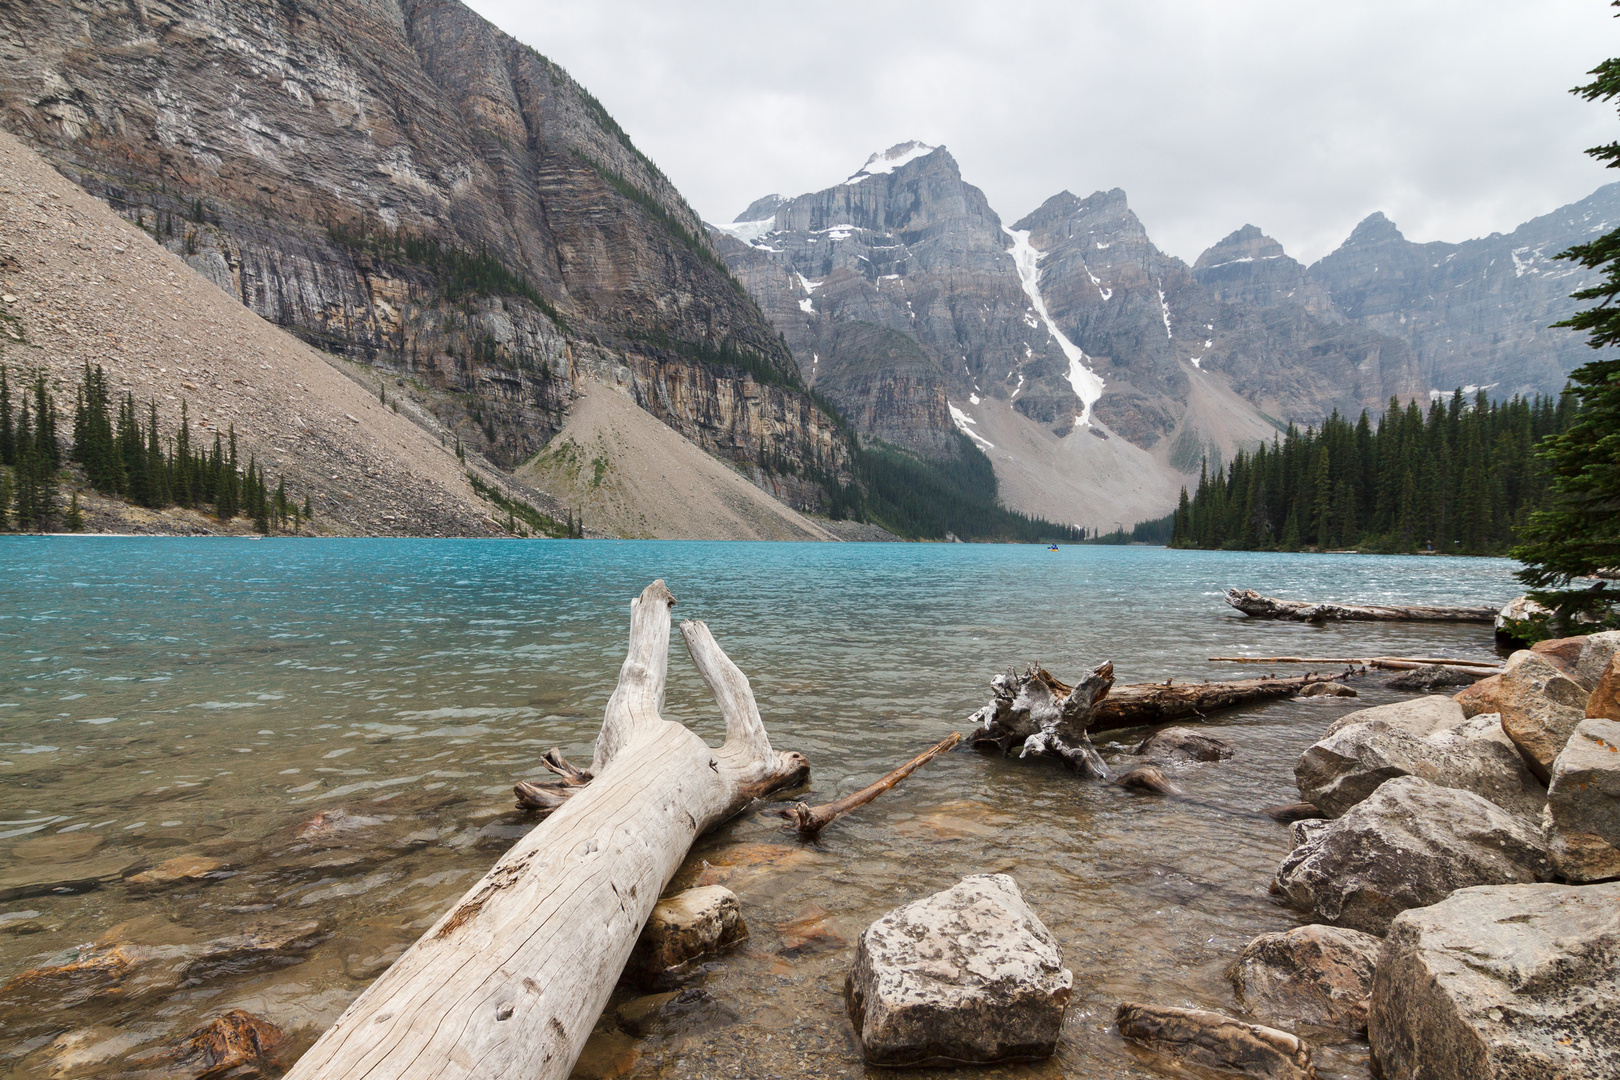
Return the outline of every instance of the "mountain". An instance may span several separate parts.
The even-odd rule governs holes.
[[[32,4],[0,2],[0,124],[249,309],[321,349],[422,388],[437,418],[469,447],[508,470],[533,457],[565,426],[567,409],[593,384],[616,385],[650,414],[795,506],[818,507],[829,484],[849,481],[848,437],[804,392],[796,365],[769,322],[726,271],[692,209],[592,96],[561,69],[452,0],[279,0],[274,4],[229,0],[109,5]]]
[[[1559,252],[1607,232],[1620,222],[1620,184],[1609,184],[1582,200],[1526,222],[1512,232],[1458,243],[1408,241],[1385,216],[1377,212],[1359,224],[1342,246],[1310,268],[1312,277],[1325,288],[1337,310],[1358,325],[1403,340],[1410,346],[1429,387],[1448,392],[1458,386],[1489,387],[1494,396],[1559,392],[1569,371],[1592,358],[1584,336],[1549,326],[1577,309],[1569,294],[1597,279],[1594,272],[1555,257]]]
[[[1253,224],[1239,228],[1188,265],[1158,249],[1119,188],[1081,198],[1064,191],[1007,227],[944,149],[909,141],[877,154],[841,184],[800,196],[757,199],[731,224],[709,226],[721,254],[788,343],[807,382],[837,405],[861,433],[936,459],[953,454],[952,430],[966,432],[993,463],[1006,502],[1016,509],[1094,527],[1163,514],[1202,461],[1219,462],[1294,423],[1309,424],[1462,385],[1496,384],[1499,392],[1556,392],[1583,350],[1576,336],[1543,329],[1575,308],[1565,295],[1582,281],[1578,271],[1548,256],[1620,218],[1620,184],[1503,236],[1458,245],[1411,245],[1377,214],[1332,255],[1307,268]]]

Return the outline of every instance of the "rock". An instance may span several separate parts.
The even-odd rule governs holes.
[[[779,924],[775,927],[782,936],[782,942],[777,951],[780,956],[796,957],[833,949],[843,948],[848,942],[829,923],[832,913],[820,906],[811,904],[793,919]]]
[[[1265,808],[1260,812],[1276,821],[1283,823],[1291,823],[1304,820],[1325,818],[1326,816],[1320,809],[1312,804],[1302,802],[1282,805]]]
[[[1386,1080],[1613,1080],[1620,1075],[1620,883],[1590,886],[1510,885],[1462,889],[1434,906],[1404,912],[1392,923],[1373,985],[1369,1032],[1373,1054]]]
[[[1502,727],[1518,748],[1528,767],[1544,783],[1549,780],[1553,762],[1584,714],[1589,695],[1577,682],[1562,673],[1548,660],[1528,650],[1513,653],[1500,677],[1502,681],[1496,693]]]
[[[1303,698],[1326,697],[1358,697],[1357,692],[1352,688],[1336,682],[1321,682],[1310,684],[1300,691],[1297,697]]]
[[[1495,621],[1495,634],[1500,642],[1523,642],[1535,628],[1532,620],[1544,621],[1553,614],[1551,610],[1532,600],[1526,595],[1511,600],[1500,610]]]
[[[352,814],[340,807],[320,812],[298,829],[297,839],[320,843],[335,839],[346,833],[382,824],[389,818]]]
[[[1438,665],[1427,665],[1401,674],[1383,683],[1387,688],[1405,691],[1426,691],[1445,688],[1471,685],[1483,678],[1483,673],[1477,675],[1457,668]]]
[[[728,845],[708,854],[700,860],[701,871],[693,883],[698,886],[725,884],[739,887],[764,877],[806,869],[826,861],[825,857],[806,845],[754,844]]]
[[[1608,665],[1598,677],[1589,696],[1585,712],[1588,718],[1601,718],[1620,721],[1620,654],[1611,659]]]
[[[1172,726],[1155,732],[1133,750],[1134,755],[1164,760],[1180,760],[1200,762],[1222,761],[1231,758],[1235,751],[1231,743],[1186,727]]]
[[[124,981],[136,967],[137,959],[123,948],[104,949],[85,947],[69,962],[24,970],[0,985],[0,1016],[19,1009],[27,1009],[46,1002],[53,1008],[73,1008],[95,999],[119,994]]]
[[[52,894],[68,894],[85,892],[118,882],[127,872],[141,865],[141,859],[126,853],[122,855],[93,856],[87,859],[59,864],[22,862],[0,870],[0,902]]]
[[[644,996],[627,1001],[616,1011],[616,1018],[621,1028],[630,1035],[645,1037],[661,1029],[704,1013],[729,1018],[729,1011],[718,1007],[706,990],[694,987],[689,987],[681,990]]]
[[[1531,645],[1531,651],[1542,656],[1566,674],[1574,676],[1578,667],[1581,653],[1587,642],[1586,636],[1575,636],[1565,638],[1544,640]]]
[[[1382,944],[1380,938],[1352,929],[1309,924],[1283,933],[1264,934],[1249,943],[1234,966],[1233,977],[1240,1003],[1247,1012],[1271,1018],[1360,1032],[1367,1028],[1368,999]]]
[[[125,885],[131,892],[140,893],[155,892],[172,886],[228,876],[222,873],[228,865],[221,860],[197,856],[180,856],[125,879]]]
[[[1532,818],[1539,813],[1545,798],[1541,785],[1527,769],[1515,746],[1503,733],[1497,718],[1488,714],[1420,738],[1380,720],[1342,727],[1306,750],[1294,769],[1302,798],[1334,817],[1341,815],[1388,780],[1400,776],[1418,776],[1440,786],[1471,791],[1516,814]],[[1446,698],[1436,698],[1453,708],[1457,706]]]
[[[716,885],[689,889],[658,901],[633,950],[627,970],[644,978],[655,978],[696,958],[713,953],[747,936],[747,927],[741,916],[740,901],[730,889]]]
[[[1615,656],[1620,650],[1620,631],[1606,631],[1586,636],[1573,676],[1576,682],[1589,691],[1596,687],[1604,674],[1609,670]]]
[[[1488,713],[1500,713],[1499,695],[1502,687],[1502,675],[1491,675],[1458,692],[1452,699],[1460,706],[1467,717]]]
[[[11,856],[15,861],[64,863],[86,858],[102,844],[104,838],[96,833],[79,831],[73,833],[36,836],[19,842],[12,848]]]
[[[846,1004],[867,1064],[893,1066],[949,1065],[1047,1058],[1054,1052],[1072,989],[1072,973],[1062,967],[1059,944],[1024,901],[1014,881],[1005,874],[970,875],[951,888],[898,908],[876,921],[862,933],[845,987]]]
[[[1554,862],[1561,876],[1570,882],[1585,883],[1620,878],[1620,721],[1598,718],[1583,719],[1555,761],[1544,819]]]
[[[1460,725],[1467,719],[1462,707],[1453,700],[1442,697],[1422,697],[1354,711],[1346,714],[1331,724],[1326,733],[1330,735],[1353,724],[1380,721],[1415,736],[1425,736],[1435,731]]]
[[[1183,790],[1173,783],[1159,768],[1149,765],[1135,767],[1116,779],[1115,783],[1120,787],[1152,793],[1175,795],[1183,794]]]
[[[1309,1048],[1298,1038],[1286,1032],[1249,1023],[1214,1012],[1134,1003],[1120,1004],[1115,1019],[1122,1036],[1185,1063],[1268,1080],[1316,1080]]]
[[[1554,871],[1539,828],[1470,792],[1437,786],[1414,775],[1391,779],[1341,817],[1328,823],[1300,822],[1294,826],[1298,846],[1284,860],[1271,889],[1286,904],[1328,923],[1382,935],[1399,911],[1436,903],[1460,887],[1546,881]]]
[[[275,1076],[280,1075],[281,1065],[273,1054],[286,1038],[279,1027],[238,1008],[228,1012],[189,1034],[175,1049],[175,1060],[181,1067],[198,1070],[193,1074],[200,1079],[222,1077],[243,1078]]]

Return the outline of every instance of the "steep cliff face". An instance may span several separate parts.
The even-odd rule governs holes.
[[[1512,232],[1459,243],[1412,243],[1383,214],[1374,214],[1359,224],[1342,246],[1310,268],[1310,277],[1329,293],[1336,308],[1356,324],[1408,343],[1428,387],[1447,392],[1458,386],[1489,386],[1493,395],[1559,391],[1568,372],[1591,357],[1583,336],[1549,326],[1578,308],[1568,295],[1585,285],[1593,275],[1576,264],[1554,258],[1560,251],[1609,231],[1620,218],[1620,184],[1610,184],[1585,199],[1527,222]]]
[[[579,379],[604,373],[629,387],[640,404],[705,447],[758,471],[763,445],[802,474],[778,471],[772,482],[812,505],[818,494],[810,473],[846,471],[849,447],[834,425],[797,390],[798,372],[771,325],[729,277],[689,206],[588,93],[557,67],[451,0],[145,2],[127,5],[36,4],[0,1],[0,120],[68,174],[259,313],[329,351],[398,371],[456,395],[453,422],[466,440],[510,468],[531,455],[558,429]]]

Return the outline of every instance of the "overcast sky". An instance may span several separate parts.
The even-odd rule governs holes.
[[[817,3],[726,0],[469,0],[473,9],[563,66],[591,90],[708,221],[731,221],[754,197],[824,189],[856,171],[872,151],[912,138],[946,146],[1008,225],[1056,193],[1122,187],[1158,246],[1191,262],[1207,246],[1245,223],[1257,224],[1307,263],[1332,250],[1370,211],[1383,210],[1411,240],[1461,240],[1512,227],[1620,178],[1580,152],[1620,136],[1614,108],[1583,102],[1566,91],[1606,56],[1620,55],[1620,25],[1604,0],[977,0],[823,0]]]

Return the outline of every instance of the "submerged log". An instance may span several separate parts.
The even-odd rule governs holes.
[[[629,650],[606,712],[587,786],[578,786],[382,976],[361,994],[291,1070],[291,1078],[443,1078],[509,1076],[553,1080],[567,1078],[653,907],[697,836],[733,815],[756,796],[802,781],[809,767],[802,755],[773,751],[745,675],[729,660],[701,621],[681,624],[688,651],[722,709],[728,729],[724,745],[714,750],[687,727],[661,718],[673,597],[659,580],[632,602]]]
[[[1452,671],[1476,674],[1481,677],[1501,673],[1504,668],[1498,663],[1447,658],[1377,657],[1345,658],[1281,657],[1210,657],[1210,662],[1283,664],[1336,664],[1397,671],[1413,671],[1437,667]]]
[[[1072,687],[1062,683],[1038,665],[1031,665],[1022,675],[1011,669],[992,678],[993,699],[970,719],[980,725],[968,738],[974,749],[1007,751],[1020,746],[1020,757],[1049,754],[1057,757],[1079,774],[1102,780],[1112,780],[1112,775],[1093,746],[1087,733],[1098,703],[1106,698],[1114,683],[1113,664],[1105,661]]]
[[[1312,673],[1301,676],[1280,678],[1269,677],[1221,682],[1193,683],[1136,684],[1115,687],[1094,711],[1089,731],[1103,731],[1152,725],[1190,718],[1200,718],[1212,712],[1270,700],[1295,697],[1311,684],[1344,681],[1349,673],[1325,676]]]
[[[1264,596],[1253,590],[1230,588],[1225,590],[1225,602],[1250,617],[1307,622],[1338,621],[1402,621],[1495,622],[1499,608],[1489,606],[1469,607],[1415,606],[1405,605],[1350,605],[1283,600]]]
[[[953,733],[933,747],[861,790],[838,800],[813,807],[801,802],[779,811],[780,815],[789,819],[797,830],[801,839],[813,841],[818,838],[822,830],[834,820],[849,811],[869,803],[939,755],[952,749],[961,742],[961,733]]]

